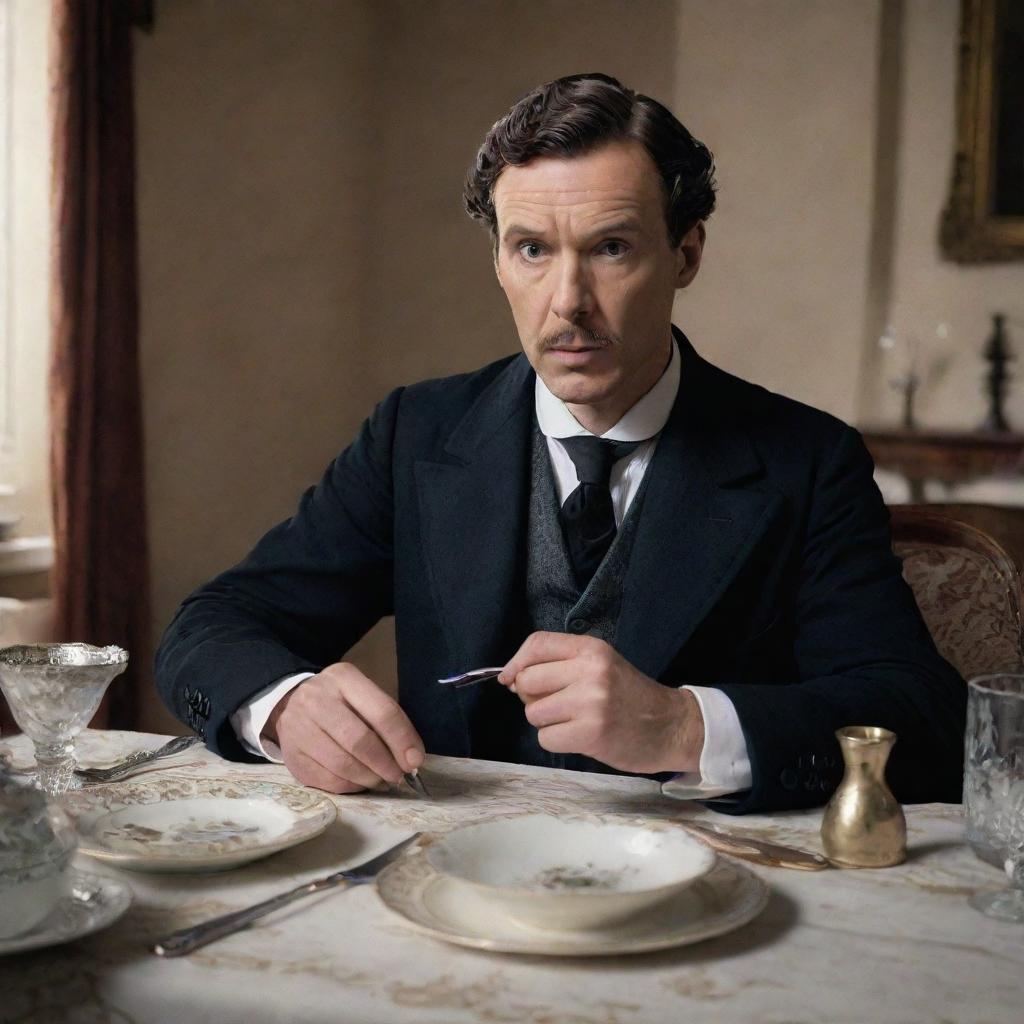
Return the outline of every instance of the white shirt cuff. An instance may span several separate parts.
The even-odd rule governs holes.
[[[750,788],[752,781],[750,762],[746,743],[735,707],[732,702],[722,691],[712,687],[684,686],[696,699],[704,721],[704,742],[699,761],[699,773],[682,773],[670,781],[674,784],[688,785],[706,791],[707,797],[729,794]]]
[[[261,691],[252,699],[238,708],[230,717],[230,722],[241,744],[248,752],[266,759],[274,763],[283,763],[280,748],[270,740],[261,738],[261,733],[275,706],[292,690],[301,683],[315,674],[310,672],[301,672],[284,677]]]

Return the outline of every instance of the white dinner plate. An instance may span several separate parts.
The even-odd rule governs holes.
[[[72,869],[68,876],[69,892],[46,918],[28,931],[16,936],[0,939],[0,956],[62,944],[95,932],[111,924],[129,908],[132,896],[130,888],[122,881]]]
[[[758,876],[733,862],[720,857],[713,871],[686,889],[622,923],[605,928],[562,932],[532,928],[495,913],[492,904],[475,896],[456,881],[433,870],[423,851],[403,857],[383,870],[377,880],[377,890],[385,905],[418,931],[440,940],[463,946],[497,952],[558,956],[618,955],[652,951],[698,942],[739,928],[760,913],[768,900],[768,887]]]
[[[204,872],[230,869],[305,841],[323,832],[337,818],[336,806],[325,794],[301,787],[254,780],[202,779],[165,775],[157,779],[92,787],[67,794],[66,807],[76,817],[80,834],[79,852],[122,868],[154,872]]]

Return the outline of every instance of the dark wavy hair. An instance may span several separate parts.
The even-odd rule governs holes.
[[[598,72],[563,77],[538,87],[524,96],[489,130],[466,177],[463,198],[469,216],[489,229],[496,253],[498,241],[497,220],[492,196],[495,183],[506,166],[519,166],[541,156],[570,157],[583,155],[605,143],[631,139],[642,143],[660,173],[665,197],[665,212],[669,243],[674,249],[693,225],[711,216],[715,203],[714,159],[708,148],[693,136],[666,107],[651,98],[622,86],[616,79]]]

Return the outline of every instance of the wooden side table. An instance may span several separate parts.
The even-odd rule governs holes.
[[[862,428],[862,436],[877,466],[904,475],[909,482],[911,503],[924,503],[924,481],[931,479],[949,485],[964,483],[985,477],[1024,477],[1024,434],[986,431],[960,432],[924,430],[910,430],[903,428],[874,429]]]

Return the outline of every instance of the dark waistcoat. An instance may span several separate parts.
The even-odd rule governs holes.
[[[526,580],[526,605],[530,630],[597,636],[614,646],[622,600],[623,582],[633,546],[647,475],[633,500],[610,548],[584,592],[580,593],[574,579],[559,515],[558,495],[546,439],[535,424],[532,438],[530,499],[529,503]],[[539,745],[536,729],[523,718],[517,728],[515,760],[529,763],[594,771],[608,771],[607,767],[583,756],[550,753]]]

